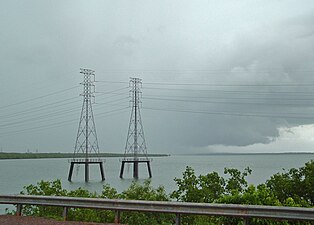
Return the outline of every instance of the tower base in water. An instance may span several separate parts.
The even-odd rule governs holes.
[[[124,171],[125,164],[133,164],[133,178],[138,179],[139,177],[139,168],[138,170],[139,163],[146,163],[147,165],[147,166],[149,177],[150,179],[152,176],[152,174],[150,164],[151,161],[147,159],[136,159],[138,160],[130,159],[123,159],[121,162],[120,177],[122,180]]]
[[[104,160],[98,159],[87,159],[89,160],[83,159],[72,159],[68,161],[70,162],[70,168],[68,177],[68,181],[71,182],[72,180],[72,176],[75,163],[76,164],[81,165],[85,165],[85,182],[88,182],[89,180],[89,165],[92,164],[99,164],[100,171],[101,175],[101,180],[104,181],[105,179],[104,167],[103,166]]]

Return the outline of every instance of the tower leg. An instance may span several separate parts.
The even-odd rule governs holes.
[[[99,164],[100,168],[101,176],[102,181],[106,180],[105,179],[104,171],[103,166],[103,162],[100,162]]]
[[[133,178],[138,179],[139,175],[138,174],[138,161],[134,161],[133,166]]]
[[[68,177],[68,181],[71,182],[72,176],[74,165],[74,164],[75,163],[71,162],[69,173]]]
[[[87,162],[85,162],[85,182],[88,182],[89,180],[89,163]]]
[[[152,174],[151,170],[150,163],[151,162],[147,161],[147,165],[149,176],[149,178],[152,178]]]
[[[120,178],[123,179],[123,176],[125,163],[126,162],[122,161],[120,172]]]

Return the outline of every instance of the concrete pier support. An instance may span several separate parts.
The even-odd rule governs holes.
[[[147,165],[149,178],[153,177],[152,176],[152,174],[150,164],[150,160],[146,160],[147,159],[143,160],[122,160],[121,164],[120,175],[119,177],[122,179],[123,179],[123,175],[125,166],[126,163],[133,164],[133,177],[134,179],[138,179],[139,177],[139,164],[141,163],[145,163]]]
[[[105,160],[95,159],[89,159],[89,161],[85,161],[85,159],[74,159],[70,161],[70,168],[68,176],[68,181],[71,182],[72,180],[72,176],[75,163],[76,164],[81,164],[85,165],[85,182],[89,182],[89,165],[92,164],[98,164],[100,169],[101,180],[104,181],[105,179],[105,174],[103,165],[104,161]]]

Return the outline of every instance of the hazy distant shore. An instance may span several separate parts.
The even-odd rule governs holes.
[[[9,159],[36,159],[55,158],[73,158],[73,153],[13,153],[1,152],[0,155],[0,160]],[[96,156],[95,154],[90,154],[90,157],[124,157],[124,154],[112,153],[100,153],[100,154]],[[164,157],[169,156],[169,154],[148,154],[149,157]],[[76,157],[83,158],[85,157],[85,154],[76,154]],[[143,155],[139,155],[140,158]]]

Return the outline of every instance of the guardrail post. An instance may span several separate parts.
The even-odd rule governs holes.
[[[23,208],[22,204],[17,204],[16,216],[21,216],[22,214],[22,208]]]
[[[250,225],[250,218],[246,217],[247,218],[243,218],[243,224],[246,225]]]
[[[121,211],[117,210],[115,212],[115,222],[114,220],[115,224],[120,224],[120,212]]]
[[[67,220],[68,211],[68,207],[63,207],[63,211],[62,216],[65,221]]]
[[[176,214],[175,225],[180,225],[181,221],[181,215],[180,214]]]

